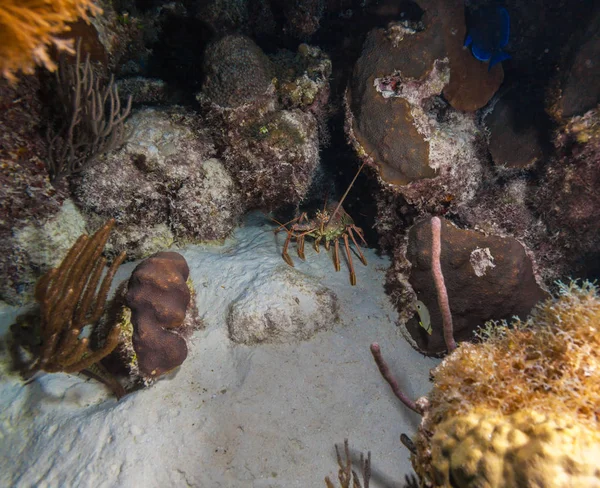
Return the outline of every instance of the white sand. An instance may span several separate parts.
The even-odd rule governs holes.
[[[307,248],[306,263],[291,253],[299,276],[327,287],[338,296],[341,321],[301,342],[249,346],[233,344],[228,337],[226,318],[230,305],[256,282],[267,283],[269,274],[291,270],[280,257],[284,234],[279,235],[277,244],[264,217],[255,214],[222,246],[192,246],[180,251],[188,261],[196,288],[198,306],[206,327],[193,335],[188,358],[176,375],[116,402],[103,385],[83,377],[48,373],[27,386],[10,370],[5,343],[0,352],[0,486],[5,487],[224,487],[324,487],[323,478],[337,473],[334,446],[348,436],[353,453],[372,451],[372,487],[400,487],[405,474],[411,472],[408,452],[399,441],[400,433],[414,434],[420,418],[403,407],[380,376],[369,351],[369,343],[379,341],[386,359],[409,395],[414,398],[429,392],[428,372],[437,362],[419,355],[403,340],[394,324],[396,314],[383,291],[384,273],[390,262],[367,250],[368,267],[355,260],[358,284],[350,287],[346,264],[335,274],[330,255]],[[4,306],[0,311],[0,330],[5,331],[16,311]],[[128,277],[135,264],[130,262],[120,268],[114,284]],[[285,292],[275,278],[270,296]]]

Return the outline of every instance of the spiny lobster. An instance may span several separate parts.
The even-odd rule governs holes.
[[[304,250],[305,237],[312,237],[314,241],[314,248],[316,252],[320,252],[319,244],[324,240],[324,245],[326,250],[330,249],[331,242],[333,242],[333,258],[335,270],[340,272],[339,239],[343,239],[350,272],[350,285],[356,285],[356,279],[349,239],[354,243],[358,256],[363,264],[367,266],[367,262],[354,235],[357,234],[364,245],[367,246],[362,229],[354,224],[353,218],[343,209],[342,204],[345,199],[363,167],[363,163],[354,177],[348,188],[338,203],[332,202],[324,206],[323,210],[317,210],[314,217],[309,219],[306,212],[285,224],[275,221],[280,226],[273,232],[277,233],[283,229],[287,232],[287,237],[283,247],[282,256],[287,264],[294,267],[294,263],[288,253],[288,248],[292,239],[296,238],[298,255],[303,261],[305,257]]]

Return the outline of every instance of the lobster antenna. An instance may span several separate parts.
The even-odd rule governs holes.
[[[332,220],[341,207],[342,204],[356,180],[365,164],[366,164],[366,161],[363,161],[363,162],[359,168],[353,179],[348,187],[346,191],[340,200],[337,206],[334,211],[329,218],[330,222]]]

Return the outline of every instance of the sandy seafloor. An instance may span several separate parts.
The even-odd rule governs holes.
[[[117,402],[101,384],[78,375],[46,374],[27,386],[10,370],[5,341],[0,352],[0,487],[9,487],[271,487],[324,487],[324,476],[337,476],[334,446],[348,436],[353,454],[372,451],[372,487],[398,487],[411,469],[408,452],[399,441],[400,433],[415,433],[420,417],[403,407],[380,376],[369,351],[369,343],[378,341],[388,362],[409,395],[415,398],[429,392],[428,372],[437,362],[419,354],[404,341],[395,325],[396,314],[383,290],[384,275],[390,261],[366,249],[367,268],[355,259],[358,285],[350,286],[346,265],[336,274],[327,252],[317,253],[307,245],[305,263],[292,253],[296,268],[289,268],[280,257],[284,234],[274,237],[271,224],[260,214],[252,214],[223,246],[190,246],[180,250],[189,263],[205,328],[193,334],[188,358],[176,374]],[[292,271],[307,280],[323,284],[338,296],[341,320],[308,340],[282,344],[238,345],[230,342],[225,318],[232,303],[259,282],[270,300],[285,292],[275,275]],[[18,310],[0,306],[0,325],[3,336]],[[112,286],[129,276],[136,263],[122,265]]]

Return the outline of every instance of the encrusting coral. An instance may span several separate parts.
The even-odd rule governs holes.
[[[538,304],[527,321],[516,320],[511,324],[490,324],[479,333],[484,341],[478,344],[462,343],[432,372],[434,387],[428,396],[413,402],[397,395],[406,405],[424,416],[414,442],[416,448],[412,461],[422,486],[451,487],[559,486],[580,487],[600,487],[600,380],[600,299],[597,288],[588,281],[581,284],[560,285],[559,295]],[[379,366],[384,365],[378,345],[374,344],[371,349]],[[386,377],[393,389],[399,385]]]
[[[70,30],[68,23],[73,22],[80,18],[89,21],[88,12],[95,15],[103,12],[92,0],[0,0],[0,75],[12,82],[16,81],[16,73],[20,71],[26,74],[33,74],[36,65],[42,66],[51,71],[56,70],[56,64],[49,55],[48,48],[53,46],[60,50],[73,53],[72,40],[67,40],[57,37],[63,32]]]
[[[120,331],[118,327],[113,327],[104,338],[104,345],[93,351],[89,345],[89,337],[80,337],[84,328],[89,325],[95,326],[103,314],[107,297],[112,279],[116,271],[125,258],[125,252],[116,257],[100,284],[106,261],[101,255],[115,220],[110,220],[91,237],[83,235],[77,240],[59,266],[51,270],[40,278],[35,288],[35,297],[40,306],[39,334],[41,341],[39,355],[29,369],[28,375],[34,375],[37,371],[75,373],[90,369],[89,374],[106,383],[119,397],[123,393],[117,382],[111,378],[104,378],[103,372],[97,363],[116,347]]]

